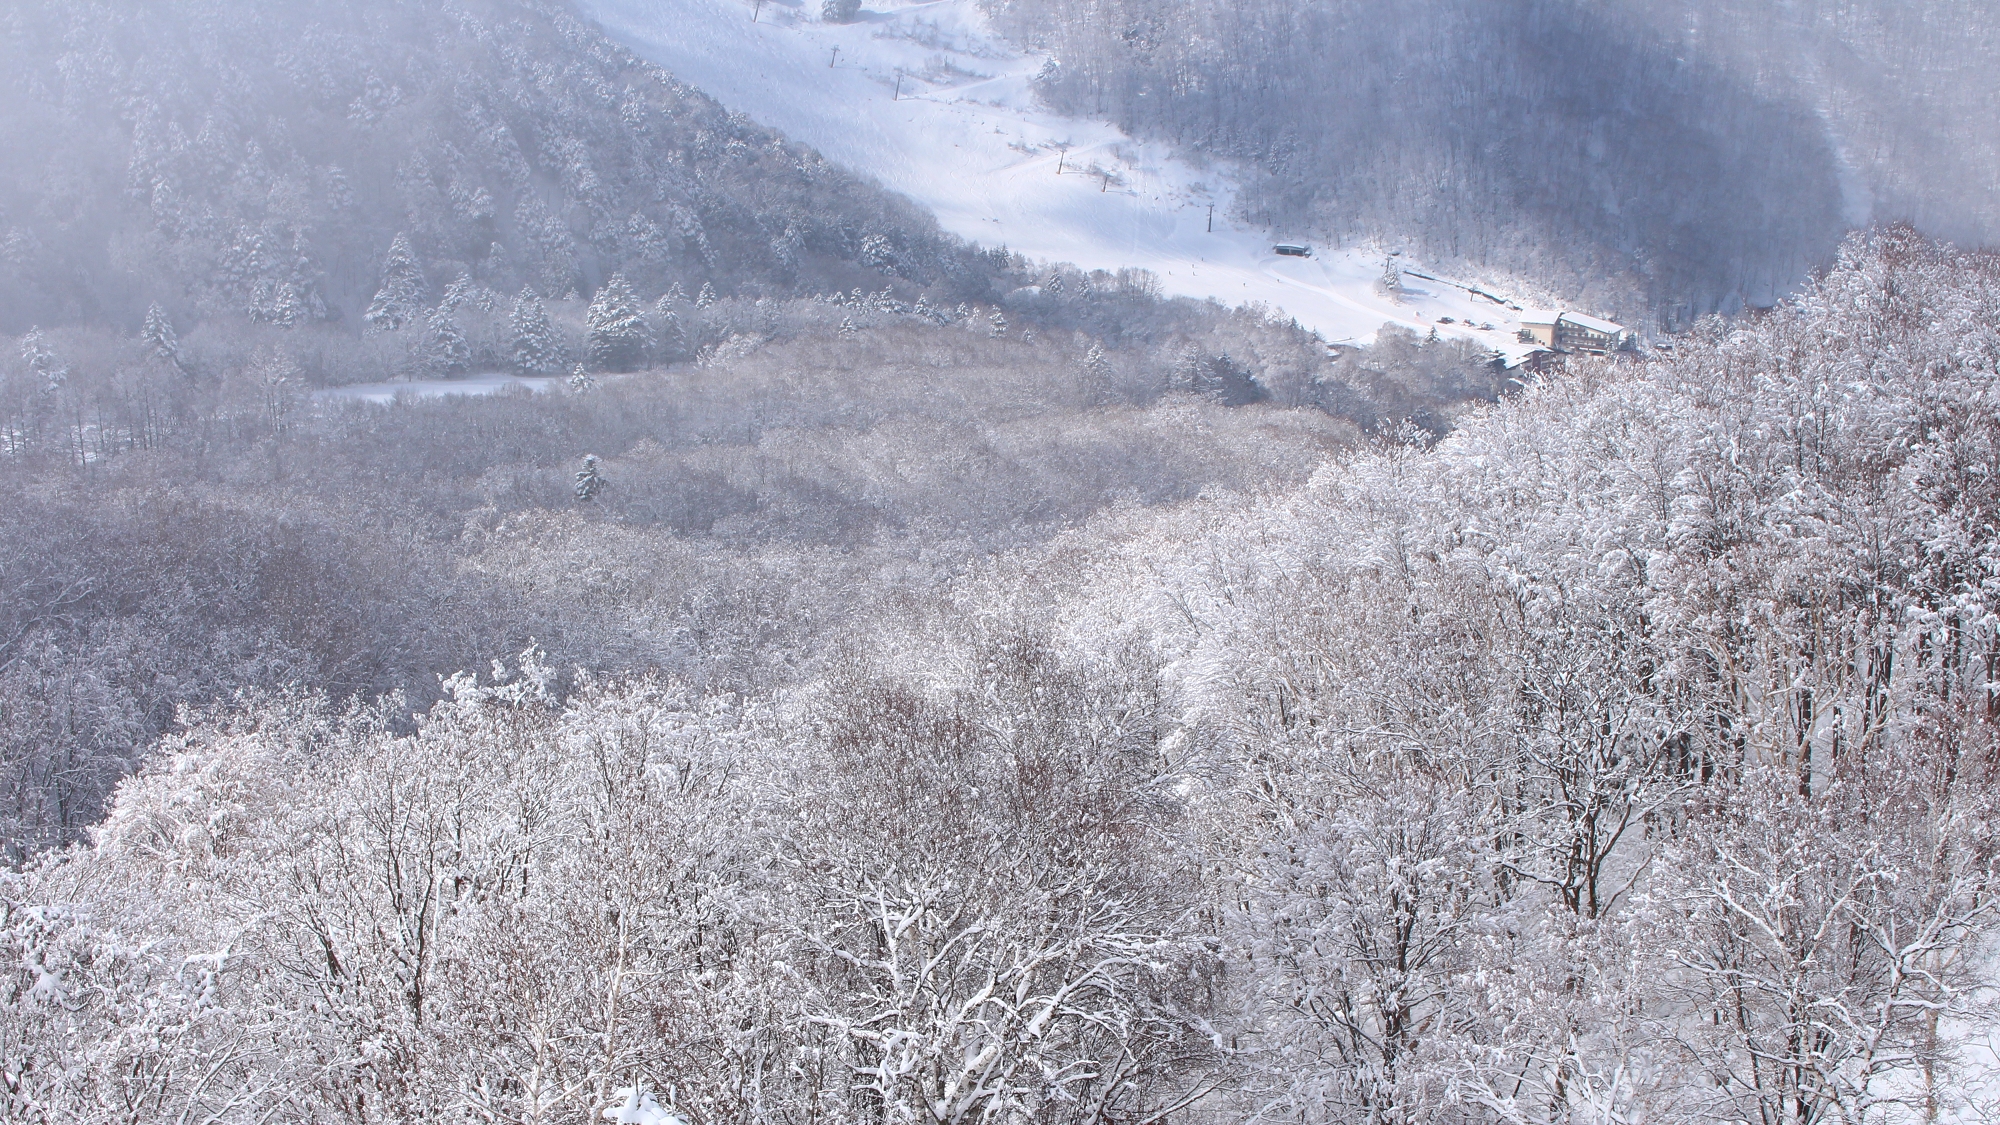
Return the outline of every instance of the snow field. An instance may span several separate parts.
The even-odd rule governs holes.
[[[1516,341],[1519,309],[1440,280],[1410,277],[1394,300],[1377,289],[1385,255],[1374,249],[1319,250],[1313,258],[1279,257],[1271,246],[1289,235],[1232,224],[1230,169],[1193,167],[1161,145],[1132,139],[1110,123],[1058,116],[1037,107],[1032,83],[1047,60],[1016,49],[992,31],[976,0],[879,0],[847,26],[822,22],[816,4],[794,0],[585,0],[585,8],[632,50],[724,103],[931,209],[945,229],[986,246],[1004,245],[1033,259],[1107,270],[1141,268],[1155,273],[1166,295],[1265,304],[1335,342],[1369,343],[1384,324],[1476,340],[1513,355],[1528,349]]]
[[[346,385],[314,391],[313,398],[319,401],[363,401],[387,405],[400,397],[435,398],[456,396],[475,397],[494,394],[508,386],[517,384],[537,392],[546,391],[557,380],[543,377],[524,378],[505,373],[484,373],[451,380],[417,380]]]

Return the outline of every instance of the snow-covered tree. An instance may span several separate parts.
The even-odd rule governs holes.
[[[698,309],[705,310],[713,306],[718,298],[716,292],[711,283],[704,281],[694,303]]]
[[[822,0],[821,9],[821,18],[827,22],[838,23],[851,23],[857,18],[860,10],[860,0]]]
[[[466,307],[488,313],[494,312],[504,298],[499,294],[473,280],[469,275],[462,274],[448,286],[439,301],[439,307],[455,313],[462,307]]]
[[[471,350],[463,330],[457,320],[445,306],[441,305],[426,314],[424,331],[419,347],[420,366],[427,373],[435,377],[450,377],[463,374],[469,367],[472,359]]]
[[[1377,288],[1379,292],[1392,298],[1399,297],[1402,291],[1402,275],[1399,261],[1396,257],[1391,256],[1384,259],[1383,267],[1377,279]]]
[[[575,482],[572,490],[576,500],[580,502],[588,502],[593,500],[609,486],[609,482],[600,471],[598,459],[593,455],[586,455],[583,460],[581,468],[575,473]]]
[[[150,356],[170,363],[177,368],[181,367],[179,340],[170,318],[162,306],[156,302],[149,306],[141,333],[142,339]]]
[[[381,284],[363,316],[368,329],[376,331],[396,331],[419,320],[428,292],[428,287],[414,252],[406,235],[398,234],[392,242],[384,261]]]
[[[987,319],[989,338],[996,338],[1004,337],[1008,333],[1009,325],[1007,319],[1001,309],[995,307]]]
[[[613,275],[600,289],[592,301],[586,315],[588,356],[592,367],[606,371],[629,371],[644,363],[651,346],[651,335],[639,299],[622,275]]]
[[[897,263],[897,257],[893,243],[885,236],[878,234],[871,234],[863,239],[860,250],[860,259],[863,264],[882,271],[893,271]]]
[[[33,328],[21,338],[19,345],[22,360],[28,371],[33,385],[44,393],[52,393],[61,389],[68,381],[69,367],[54,351],[39,328]]]
[[[562,344],[539,296],[530,288],[524,288],[515,300],[509,320],[511,363],[518,373],[530,375],[546,375],[561,371],[564,358]]]
[[[1086,384],[1100,388],[1109,386],[1115,372],[1114,366],[1104,352],[1100,343],[1093,341],[1080,363],[1081,368]]]
[[[649,319],[655,358],[662,362],[673,362],[686,358],[688,351],[688,337],[675,305],[685,302],[684,293],[677,301],[671,292],[662,296],[655,304]]]

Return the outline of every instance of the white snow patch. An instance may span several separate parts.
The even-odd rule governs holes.
[[[448,380],[418,380],[357,384],[328,388],[314,392],[313,398],[320,401],[363,401],[381,404],[393,403],[399,397],[424,399],[457,396],[482,396],[494,394],[506,387],[518,385],[539,393],[548,390],[556,379],[538,377],[524,378],[504,373],[488,373]]]
[[[976,0],[877,0],[853,25],[826,24],[807,0],[586,0],[584,7],[632,50],[738,111],[932,209],[945,229],[985,245],[1004,245],[1031,258],[1105,270],[1135,267],[1153,272],[1168,295],[1265,304],[1335,342],[1369,342],[1384,323],[1474,339],[1513,355],[1530,349],[1516,340],[1518,310],[1405,265],[1405,291],[1394,298],[1377,291],[1384,255],[1378,248],[1318,249],[1313,258],[1280,257],[1272,248],[1297,236],[1231,224],[1231,171],[1225,167],[1197,168],[1171,155],[1167,146],[1136,141],[1111,124],[1053,115],[1037,106],[1032,83],[1047,59],[1018,50],[992,31]]]
[[[602,1118],[620,1125],[688,1125],[687,1121],[678,1114],[659,1105],[651,1093],[643,1093],[636,1088],[626,1087],[615,1092],[621,1100],[620,1105],[603,1111]]]

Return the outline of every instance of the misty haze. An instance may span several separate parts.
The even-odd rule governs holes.
[[[2000,1101],[2000,7],[1959,0],[0,0],[0,1125],[1992,1125]]]

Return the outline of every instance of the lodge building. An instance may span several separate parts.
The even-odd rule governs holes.
[[[1560,351],[1604,355],[1620,350],[1627,341],[1628,333],[1624,327],[1613,322],[1579,313],[1565,311],[1553,313],[1528,312],[1523,314],[1521,337]]]

